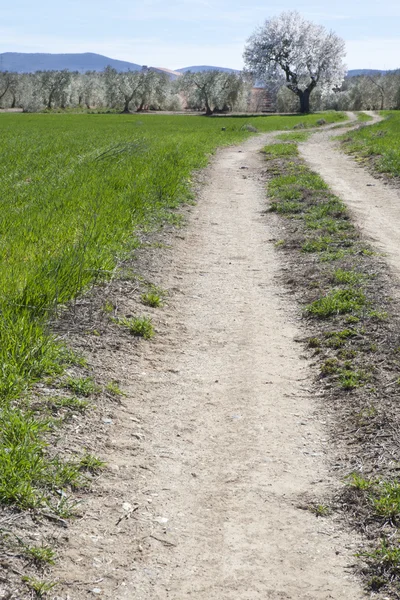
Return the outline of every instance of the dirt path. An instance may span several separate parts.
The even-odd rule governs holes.
[[[400,277],[400,250],[399,239],[400,217],[400,190],[392,188],[382,179],[375,178],[349,156],[339,151],[339,142],[334,139],[339,133],[332,131],[318,131],[305,143],[299,145],[300,153],[312,169],[318,172],[336,195],[340,197],[352,211],[364,235],[372,241],[376,247],[386,254],[387,260],[396,274]]]
[[[157,339],[141,346],[140,356],[121,363],[128,397],[113,414],[107,459],[111,469],[98,480],[101,496],[92,495],[83,519],[71,527],[67,554],[57,576],[66,583],[58,598],[78,600],[94,596],[119,600],[179,600],[188,597],[198,600],[290,599],[295,600],[357,600],[365,597],[350,571],[356,540],[349,540],[332,518],[319,519],[303,506],[311,499],[318,501],[336,483],[329,479],[324,457],[327,448],[324,425],[318,416],[318,402],[311,397],[307,384],[311,379],[310,367],[294,340],[298,333],[292,306],[278,285],[279,266],[271,236],[270,216],[264,214],[265,194],[261,173],[266,166],[259,151],[267,139],[263,136],[251,139],[243,146],[223,149],[211,163],[198,205],[192,210],[188,227],[178,236],[159,280],[170,292],[168,304],[159,315]]]

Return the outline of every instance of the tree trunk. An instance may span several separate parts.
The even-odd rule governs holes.
[[[144,109],[144,101],[142,101],[138,107],[136,112],[142,112]]]
[[[310,91],[307,89],[303,91],[299,90],[298,97],[299,95],[300,105],[300,113],[303,114],[308,114],[310,111]]]
[[[123,109],[122,113],[130,113],[129,109],[129,105],[131,100],[131,98],[127,99],[125,99],[124,105],[124,109]]]
[[[47,104],[47,109],[51,109],[52,107],[52,103],[54,92],[52,92],[54,91],[50,92],[49,97]]]
[[[211,108],[209,102],[208,95],[204,90],[204,98],[206,110],[206,116],[210,116],[213,114],[213,110]]]
[[[0,93],[0,99],[2,99],[5,95],[7,92],[9,88],[9,83],[7,83],[5,88],[3,92]]]

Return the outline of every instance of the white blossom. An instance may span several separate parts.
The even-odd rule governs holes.
[[[263,27],[259,28],[249,39],[244,52],[244,58],[246,66],[256,77],[265,81],[270,80],[281,80],[284,85],[299,97],[301,106],[301,112],[309,112],[309,97],[313,89],[317,86],[332,89],[340,86],[345,74],[345,68],[343,61],[345,54],[345,42],[333,32],[329,32],[323,27],[306,20],[296,11],[290,11],[266,21]]]

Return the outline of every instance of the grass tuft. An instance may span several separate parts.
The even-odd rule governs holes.
[[[89,453],[87,453],[80,459],[78,467],[80,471],[88,471],[94,474],[99,472],[105,467],[106,463],[100,459]]]
[[[364,293],[358,289],[351,289],[335,290],[329,291],[324,297],[320,298],[307,306],[306,310],[310,315],[324,319],[332,316],[333,315],[346,314],[360,311],[366,305],[366,298]]]
[[[108,382],[105,387],[105,391],[112,396],[118,397],[119,396],[126,396],[126,395],[120,388],[117,382],[114,381]]]
[[[56,409],[64,409],[62,408],[83,412],[87,409],[89,405],[88,401],[72,396],[74,397],[60,397],[52,398],[48,400],[49,404]]]
[[[35,598],[40,599],[45,598],[52,589],[57,585],[55,582],[51,582],[37,579],[32,577],[24,576],[23,580],[30,589],[35,594]]]
[[[142,303],[147,306],[153,307],[153,308],[161,306],[162,302],[160,295],[154,292],[148,292],[143,294],[142,293],[141,299]]]
[[[293,132],[280,134],[275,138],[284,141],[301,142],[305,142],[309,138],[312,133],[308,131],[295,131],[297,132]]]
[[[80,378],[68,377],[64,383],[65,387],[80,396],[88,397],[97,394],[101,391],[100,388],[94,381],[92,377]]]
[[[35,546],[24,545],[22,551],[24,555],[29,561],[34,563],[38,567],[42,567],[46,565],[55,565],[55,560],[56,554],[54,550],[48,545]]]
[[[264,148],[264,152],[267,158],[274,158],[292,156],[297,156],[298,154],[297,144],[293,143],[277,143],[268,145]]]
[[[344,270],[338,267],[333,273],[332,278],[333,282],[337,284],[354,285],[362,283],[365,279],[365,275],[361,273],[354,271]]]
[[[155,331],[150,318],[146,317],[131,317],[129,318],[126,317],[115,320],[119,325],[128,329],[131,334],[137,337],[141,337],[146,340],[150,339],[155,335]]]

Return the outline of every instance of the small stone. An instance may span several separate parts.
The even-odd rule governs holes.
[[[167,523],[169,519],[165,517],[156,517],[154,520],[160,524],[165,524]]]
[[[122,506],[123,510],[127,512],[131,511],[133,509],[132,505],[128,502],[124,502]]]
[[[102,593],[102,590],[99,588],[93,588],[92,591],[92,593],[98,595]]]

